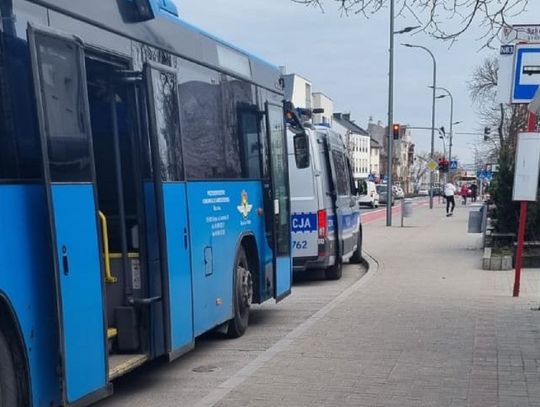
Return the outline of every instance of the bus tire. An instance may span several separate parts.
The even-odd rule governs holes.
[[[236,256],[233,284],[234,289],[233,296],[233,301],[234,317],[228,323],[227,332],[227,336],[231,338],[236,338],[240,337],[246,332],[249,321],[249,314],[253,296],[253,286],[252,275],[249,269],[249,262],[244,247],[241,245]]]
[[[6,338],[0,330],[0,407],[9,407],[21,405],[20,402],[22,399],[19,394],[19,388],[17,380],[18,376],[15,369],[14,356],[11,351]]]
[[[362,254],[363,234],[362,227],[360,227],[358,231],[357,242],[357,248],[356,250],[350,259],[350,263],[356,264],[361,263],[362,259]]]
[[[325,271],[325,276],[327,280],[339,280],[342,276],[342,270],[343,266],[341,261],[338,262],[332,266],[328,267]]]

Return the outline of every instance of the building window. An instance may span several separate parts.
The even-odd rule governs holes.
[[[305,108],[309,109],[312,107],[311,102],[311,85],[308,83],[306,83],[305,86]]]

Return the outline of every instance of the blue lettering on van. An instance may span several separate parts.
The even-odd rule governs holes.
[[[296,213],[291,215],[291,225],[293,233],[304,233],[313,232],[317,231],[317,217],[315,213]]]

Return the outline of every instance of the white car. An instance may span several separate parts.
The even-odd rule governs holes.
[[[394,185],[392,188],[396,199],[401,199],[405,198],[405,194],[402,188],[399,186]]]
[[[418,191],[418,195],[423,196],[428,196],[429,194],[429,192],[427,188],[420,188]]]
[[[377,191],[375,183],[371,181],[359,181],[361,187],[360,190],[362,191],[358,198],[359,205],[366,205],[372,208],[377,208],[379,205],[379,195]]]

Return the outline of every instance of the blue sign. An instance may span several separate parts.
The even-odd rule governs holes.
[[[296,213],[291,215],[291,220],[292,232],[297,233],[301,232],[302,233],[307,232],[305,233],[313,232],[317,231],[317,215],[314,213]]]
[[[487,181],[491,181],[493,177],[493,175],[492,171],[482,170],[478,170],[477,173],[477,178],[483,180]]]
[[[458,161],[456,160],[451,160],[449,165],[449,169],[452,170],[456,170],[458,167]]]
[[[374,182],[375,180],[375,175],[373,174],[369,174],[368,177],[368,181]]]
[[[528,103],[534,99],[535,94],[539,87],[540,83],[540,45],[536,44],[524,44],[517,47],[515,61],[515,74],[513,87],[512,100],[513,103]]]

